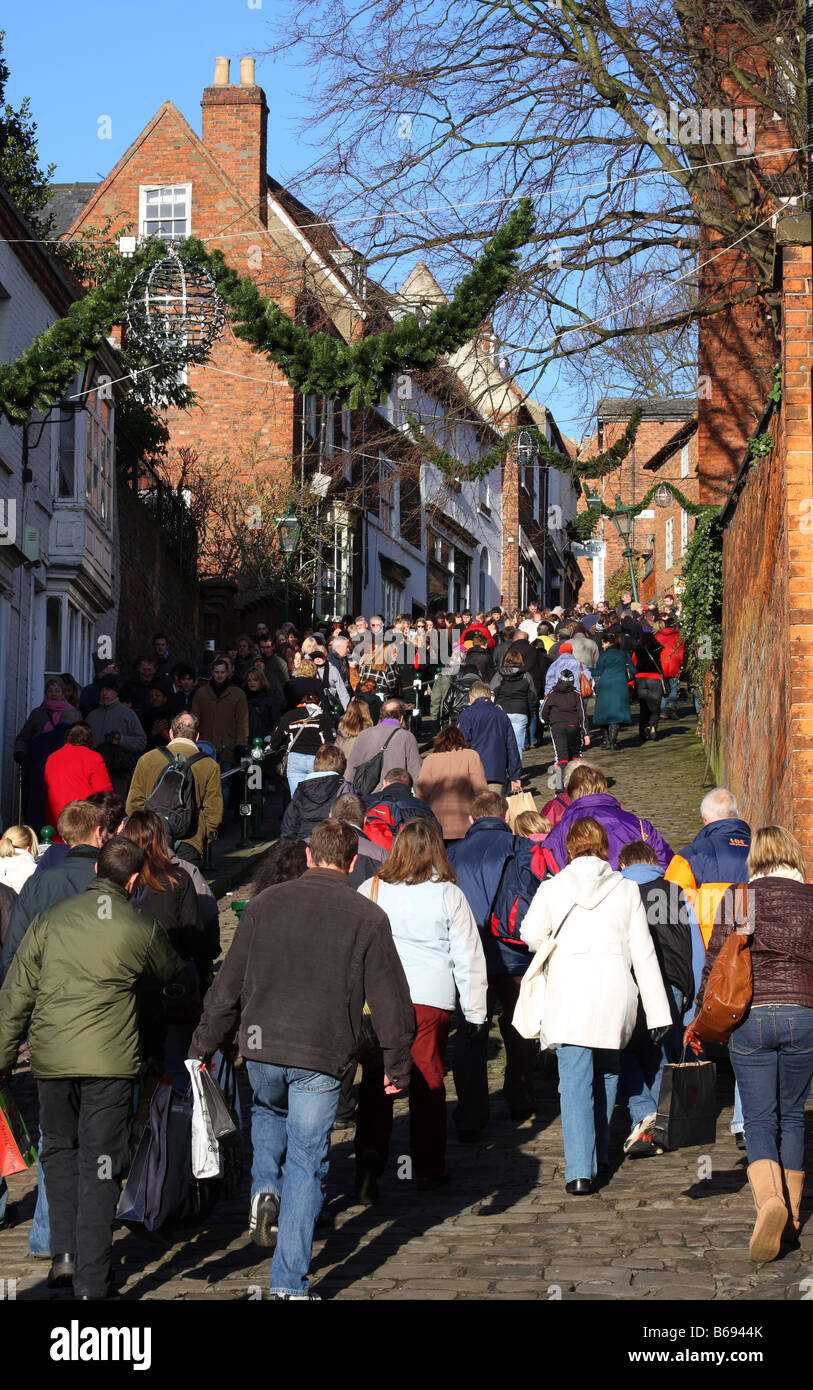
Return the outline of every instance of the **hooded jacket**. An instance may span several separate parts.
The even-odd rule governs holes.
[[[683,996],[683,1011],[688,1010],[698,989],[705,959],[705,950],[696,917],[687,898],[677,884],[668,882],[656,867],[646,864],[631,864],[621,871],[625,878],[638,884],[664,983],[679,988]]]
[[[304,777],[297,787],[283,815],[279,835],[280,840],[293,839],[308,840],[314,827],[328,818],[332,805],[341,794],[345,784],[341,775],[333,771],[314,771]]]
[[[583,699],[574,683],[559,679],[546,697],[541,707],[540,716],[543,722],[549,725],[578,725],[587,734],[586,716]]]
[[[558,933],[548,963],[541,1032],[549,1046],[571,1045],[612,1050],[624,1048],[632,1035],[637,1015],[639,990],[648,1029],[671,1025],[672,1017],[638,885],[626,880],[605,861],[588,855],[572,861],[557,875],[540,884],[519,932],[534,952],[554,933]]]
[[[535,684],[526,668],[510,661],[507,656],[498,673],[494,675],[490,683],[497,705],[509,714],[518,714],[531,719],[536,712],[538,700]]]
[[[680,885],[691,903],[698,919],[704,942],[708,948],[717,909],[727,887],[732,883],[746,882],[748,878],[747,861],[751,840],[751,829],[747,822],[738,818],[727,818],[706,824],[692,843],[679,854],[675,854],[667,868],[666,879]]]
[[[463,711],[458,720],[457,727],[466,739],[469,747],[479,754],[487,782],[517,781],[521,776],[521,759],[513,729],[506,713],[492,703],[490,699],[484,696],[478,698]]]
[[[507,943],[494,936],[490,929],[490,915],[506,861],[513,853],[517,854],[521,867],[531,873],[532,847],[530,840],[514,836],[508,824],[498,817],[483,817],[473,822],[462,839],[449,847],[447,853],[456,875],[458,885],[466,897],[476,921],[484,951],[488,976],[522,975],[529,965],[530,955],[524,946]]]
[[[0,959],[0,980],[8,973],[14,956],[34,918],[63,899],[71,897],[96,881],[95,865],[100,851],[99,847],[87,844],[79,844],[68,850],[61,862],[43,872],[34,873],[26,882],[17,897]]]
[[[608,835],[610,864],[615,868],[621,847],[633,840],[645,839],[657,854],[661,872],[665,871],[673,856],[671,848],[651,822],[625,810],[615,798],[607,792],[578,798],[572,802],[546,841],[546,847],[552,851],[559,864],[563,869],[567,861],[565,842],[567,831],[575,820],[585,817],[593,817],[603,825]]]
[[[571,653],[564,653],[553,660],[548,670],[545,681],[545,695],[549,694],[556,684],[563,669],[568,669],[573,671],[575,688],[580,690],[580,678],[582,674],[592,681],[591,671]]]

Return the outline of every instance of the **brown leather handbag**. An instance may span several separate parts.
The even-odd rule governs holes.
[[[593,693],[593,689],[592,680],[585,673],[583,669],[580,672],[579,681],[580,693],[583,699],[587,699],[591,697]]]
[[[726,1043],[734,1029],[739,1026],[751,1003],[753,996],[753,970],[749,936],[733,929],[721,948],[709,974],[701,1008],[692,1025],[694,1033],[703,1041],[713,1043]]]

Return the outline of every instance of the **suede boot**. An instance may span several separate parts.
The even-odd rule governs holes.
[[[776,1161],[764,1159],[748,1165],[747,1173],[755,1204],[757,1216],[749,1247],[749,1253],[752,1260],[758,1263],[764,1263],[775,1259],[779,1252],[782,1235],[788,1220],[788,1210],[783,1193],[782,1169]]]
[[[805,1175],[805,1171],[791,1170],[783,1170],[786,1203],[788,1214],[787,1222],[781,1238],[784,1243],[797,1243],[801,1228],[800,1211]]]

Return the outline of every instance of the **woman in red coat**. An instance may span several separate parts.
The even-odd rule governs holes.
[[[661,707],[661,714],[673,719],[678,717],[677,710],[679,679],[684,657],[684,644],[677,619],[671,616],[665,621],[661,630],[656,633],[656,640],[662,649],[661,664],[664,677],[669,685],[669,692],[664,697]]]
[[[69,802],[84,799],[94,792],[113,792],[113,787],[102,756],[92,749],[93,733],[89,724],[80,721],[71,727],[63,747],[50,755],[45,763],[44,780],[46,795],[46,822],[55,827],[60,813]]]

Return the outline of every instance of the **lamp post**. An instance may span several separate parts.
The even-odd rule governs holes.
[[[615,505],[609,514],[624,544],[624,555],[628,565],[630,577],[630,584],[634,601],[638,603],[638,589],[633,564],[633,552],[631,544],[633,528],[633,520],[638,508],[637,503],[626,506],[621,503],[620,496],[616,494]],[[585,485],[586,502],[589,508],[601,510],[603,505],[597,489],[592,495]]]
[[[285,591],[285,621],[289,621],[289,579],[291,559],[297,548],[301,529],[301,524],[289,503],[285,514],[276,518],[275,523],[281,551],[284,557]]]

